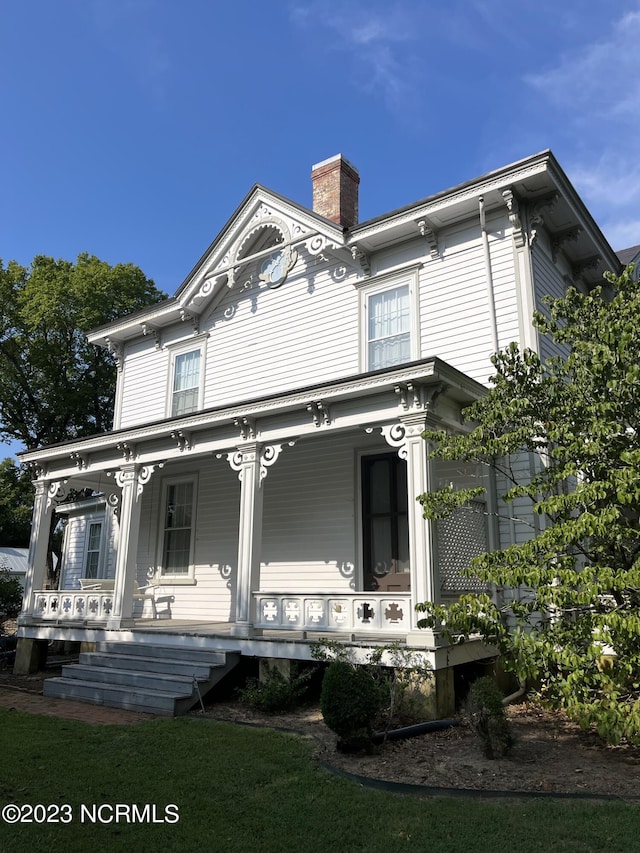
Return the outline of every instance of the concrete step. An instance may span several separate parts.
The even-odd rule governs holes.
[[[62,677],[82,681],[128,686],[143,689],[160,689],[168,692],[173,691],[182,694],[186,693],[191,694],[194,686],[194,680],[191,676],[126,669],[109,668],[100,666],[91,666],[79,664],[62,666]]]
[[[190,699],[190,695],[177,695],[175,691],[166,691],[145,688],[144,690],[134,689],[130,687],[59,677],[45,680],[43,687],[43,695],[51,697],[72,700],[165,716],[175,716],[177,702],[182,699]]]
[[[154,647],[147,644],[125,643],[100,643],[100,651],[82,653],[78,664],[64,666],[60,677],[46,679],[43,686],[43,695],[169,716],[187,712],[236,665],[240,658],[240,652],[220,652],[169,647]]]
[[[225,652],[221,651],[196,648],[189,646],[167,646],[144,643],[106,642],[97,644],[96,651],[112,654],[123,654],[129,656],[135,655],[147,658],[153,657],[161,659],[208,663],[225,663]]]
[[[147,672],[153,672],[189,676],[204,679],[209,678],[211,669],[224,666],[224,660],[206,664],[184,660],[150,657],[145,657],[138,655],[114,654],[106,652],[82,652],[79,657],[79,663],[83,665],[120,669],[143,670]],[[216,658],[224,657],[218,654]]]

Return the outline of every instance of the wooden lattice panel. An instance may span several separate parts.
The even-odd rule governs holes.
[[[470,564],[472,558],[487,551],[487,526],[486,505],[481,501],[472,501],[467,505],[458,509],[445,518],[438,520],[438,540],[439,568],[442,593],[482,592],[486,591],[486,584],[475,577],[467,577],[462,573]]]

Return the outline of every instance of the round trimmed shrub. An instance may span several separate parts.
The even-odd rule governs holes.
[[[326,670],[322,686],[320,705],[324,720],[328,727],[338,735],[338,749],[345,751],[353,751],[370,748],[373,723],[381,710],[382,696],[379,686],[374,680],[366,667],[352,665],[342,661],[334,661]]]

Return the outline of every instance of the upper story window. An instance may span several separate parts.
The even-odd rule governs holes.
[[[409,289],[407,284],[369,296],[367,309],[368,319],[368,334],[367,338],[368,358],[368,369],[373,370],[387,367],[411,360],[410,351],[410,322]]]
[[[171,344],[167,347],[170,354],[167,394],[166,415],[172,417],[177,417],[191,413],[203,408],[206,351],[206,341],[207,335],[200,335],[187,341],[182,341],[176,344]]]
[[[199,398],[201,367],[201,349],[192,350],[192,351],[176,354],[174,360],[172,396],[171,405],[171,416],[177,416],[186,414],[196,411],[199,406]]]
[[[417,308],[415,296],[415,275],[409,275],[393,282],[388,281],[374,285],[363,291],[363,330],[364,370],[382,369],[407,362],[419,357],[418,327]]]

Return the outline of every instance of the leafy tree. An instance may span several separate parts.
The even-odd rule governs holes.
[[[477,632],[501,651],[506,665],[521,678],[538,684],[542,695],[552,706],[563,707],[584,726],[594,726],[606,740],[640,742],[640,285],[629,268],[618,278],[607,274],[608,284],[585,295],[570,287],[565,298],[548,300],[546,314],[537,313],[534,320],[541,333],[553,339],[565,354],[543,362],[536,353],[511,345],[493,358],[496,373],[488,394],[465,411],[472,430],[464,435],[448,435],[442,431],[426,432],[438,458],[489,466],[506,485],[502,498],[509,508],[505,514],[532,524],[531,539],[475,558],[468,572],[495,586],[497,594],[465,595],[449,606],[419,605],[422,627],[432,626],[461,641]],[[420,497],[426,518],[438,519],[482,493],[483,486],[455,490],[454,486]],[[525,478],[514,463],[525,452],[538,462]],[[520,600],[504,601],[503,589],[520,589]]]
[[[85,253],[79,255],[75,263],[38,255],[27,269],[11,260],[6,267],[0,262],[0,439],[18,441],[31,448],[88,436],[111,428],[115,393],[115,364],[113,355],[87,342],[85,332],[161,300],[164,296],[136,265],[128,263],[113,266]],[[49,579],[54,586],[57,581],[49,558]],[[56,522],[53,516],[51,536]]]
[[[109,429],[112,423],[115,387],[114,360],[110,353],[87,342],[84,333],[118,317],[159,301],[163,296],[134,264],[111,265],[87,254],[80,254],[75,263],[38,255],[27,269],[11,260],[5,269],[0,261],[0,437],[21,442],[30,448],[86,436]]]
[[[22,605],[23,592],[22,587],[18,579],[4,566],[0,565],[0,617],[5,617],[14,618],[19,612]]]
[[[15,464],[12,459],[8,458],[0,462],[0,545],[7,547],[24,547],[29,544],[31,519],[33,499],[33,489],[28,470],[24,467]]]

